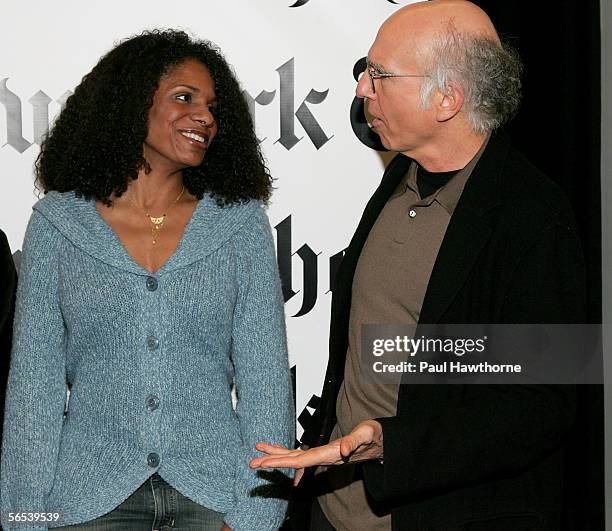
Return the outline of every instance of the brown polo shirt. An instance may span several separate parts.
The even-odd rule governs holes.
[[[346,435],[361,421],[373,418],[395,416],[399,385],[376,383],[363,383],[360,373],[361,326],[365,324],[417,324],[423,301],[432,270],[449,222],[471,172],[485,147],[486,141],[476,156],[445,185],[427,198],[420,197],[416,179],[417,164],[413,162],[404,178],[381,212],[368,237],[358,261],[352,287],[352,301],[349,320],[348,345],[344,377],[336,404],[337,422],[331,436],[332,440]],[[376,506],[366,495],[359,465],[350,464],[330,468],[325,472],[331,491],[318,498],[323,512],[334,527],[341,531],[386,531],[391,529],[391,519],[387,508]]]

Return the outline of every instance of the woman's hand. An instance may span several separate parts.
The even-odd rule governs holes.
[[[353,431],[344,437],[332,441],[326,445],[304,450],[299,449],[291,450],[281,446],[262,443],[256,444],[256,449],[268,454],[250,461],[250,468],[292,468],[297,470],[294,482],[294,486],[298,484],[306,467],[325,465],[330,466],[343,464],[349,462],[356,462],[382,458],[383,454],[382,431],[382,425],[374,420],[366,420],[357,425]]]
[[[232,531],[232,529],[224,523],[220,531]]]

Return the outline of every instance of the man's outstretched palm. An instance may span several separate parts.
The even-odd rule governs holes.
[[[281,446],[264,443],[258,443],[255,449],[268,454],[251,460],[250,468],[292,468],[297,470],[294,480],[294,485],[298,484],[305,468],[315,466],[328,466],[339,465],[349,462],[356,462],[382,458],[383,454],[382,433],[382,427],[380,423],[374,420],[366,420],[357,425],[353,431],[344,437],[336,439],[325,445],[306,450],[297,449],[291,450]]]

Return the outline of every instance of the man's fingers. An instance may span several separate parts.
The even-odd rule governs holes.
[[[249,466],[252,468],[257,468],[261,466],[262,460],[270,456],[279,455],[297,455],[295,454],[303,451],[301,450],[291,450],[279,445],[275,445],[266,443],[257,443],[255,447],[257,450],[266,453],[267,455],[258,457],[251,460]]]
[[[251,460],[249,466],[252,468],[268,468],[263,463],[268,460],[280,457],[287,457],[291,458],[296,457],[305,452],[301,451],[303,450],[272,449],[273,451],[264,450],[269,454],[264,456],[258,457]]]
[[[288,448],[281,445],[268,443],[256,443],[262,445],[269,447],[280,449],[285,449],[287,450]]]
[[[360,424],[350,433],[340,440],[340,452],[343,458],[349,457],[363,445],[370,445],[373,441],[373,436],[374,432],[372,427],[365,422]]]
[[[302,478],[304,473],[304,469],[302,468],[296,470],[295,476],[293,481],[293,485],[294,487],[298,486],[299,483]]]
[[[270,455],[286,454],[295,451],[286,448],[282,446],[265,443],[257,443],[254,447],[258,450],[266,453]]]
[[[311,465],[309,463],[310,459],[304,459],[303,455],[299,456],[271,456],[259,458],[257,463],[254,463],[255,460],[251,461],[251,468],[291,468],[295,469],[304,468]]]
[[[349,435],[342,438],[340,442],[340,453],[342,457],[349,457],[356,449],[359,445],[354,436]]]
[[[267,456],[262,456],[264,457],[260,457],[252,459],[249,464],[250,468],[259,468],[261,463],[266,457]]]
[[[295,468],[293,469],[306,468],[312,466],[338,464],[342,463],[338,445],[333,445],[330,444],[312,449],[306,451],[300,450],[295,450],[283,455],[270,455],[254,459],[251,463],[252,468]]]

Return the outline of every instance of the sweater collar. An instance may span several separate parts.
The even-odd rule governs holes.
[[[46,196],[36,203],[33,208],[42,214],[52,224],[74,245],[93,257],[109,265],[137,275],[153,275],[131,257],[114,231],[99,214],[95,206],[95,201],[75,196],[74,192],[49,192]],[[187,266],[215,251],[231,238],[251,217],[260,206],[256,201],[219,207],[211,196],[205,195],[198,203],[174,253],[159,270],[152,274],[158,277]]]

